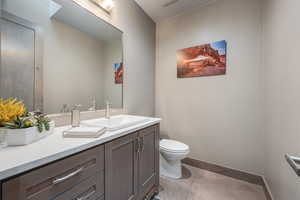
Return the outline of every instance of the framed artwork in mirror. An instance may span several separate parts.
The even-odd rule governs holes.
[[[122,84],[123,82],[123,63],[116,63],[114,66],[115,80],[115,84]]]

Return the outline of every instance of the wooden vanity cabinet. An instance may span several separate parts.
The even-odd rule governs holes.
[[[19,175],[0,182],[0,200],[99,200],[149,200],[156,193],[158,193],[159,183],[159,125],[155,125],[132,133],[107,143],[84,151],[79,153]]]
[[[99,146],[80,153],[53,163],[33,170],[3,182],[2,187],[2,200],[42,200],[53,199],[57,200],[64,199],[72,199],[76,200],[76,198],[63,198],[66,196],[70,196],[69,193],[75,190],[79,192],[78,196],[90,195],[84,193],[92,193],[97,198],[104,195],[104,146]]]
[[[138,160],[138,179],[139,179],[138,183],[139,199],[141,200],[145,199],[149,199],[156,193],[158,193],[159,183],[159,130],[158,126],[153,126],[142,130],[139,133],[139,138],[141,145],[141,149],[139,153]]]
[[[105,183],[106,186],[105,191],[105,200],[137,200],[138,194],[137,186],[138,184],[138,156],[137,152],[139,146],[137,142],[138,133],[134,133],[127,136],[120,138],[105,145],[105,166],[106,170]]]
[[[122,137],[105,145],[106,179],[106,186],[105,194],[106,200],[143,200],[150,199],[156,193],[158,193],[159,183],[159,126],[151,126],[128,136]]]

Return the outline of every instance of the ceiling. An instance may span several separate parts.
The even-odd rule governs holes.
[[[158,22],[163,19],[166,18],[173,16],[188,10],[197,7],[206,6],[218,0],[135,0],[155,22]],[[163,6],[165,5],[169,5],[167,7]]]

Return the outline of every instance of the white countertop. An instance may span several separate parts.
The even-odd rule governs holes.
[[[150,118],[147,122],[116,131],[111,132],[107,132],[98,138],[63,138],[62,133],[66,129],[70,128],[69,126],[59,127],[55,129],[54,133],[46,138],[41,140],[37,142],[26,146],[12,147],[7,147],[3,149],[0,149],[0,181],[35,168],[49,163],[63,158],[82,151],[101,144],[108,142],[119,137],[124,136],[128,134],[143,128],[159,123],[162,120],[158,118]]]

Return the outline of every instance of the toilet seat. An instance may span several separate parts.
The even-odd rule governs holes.
[[[189,151],[189,146],[185,144],[174,140],[164,139],[160,141],[160,149],[163,151],[173,153],[185,153]]]

